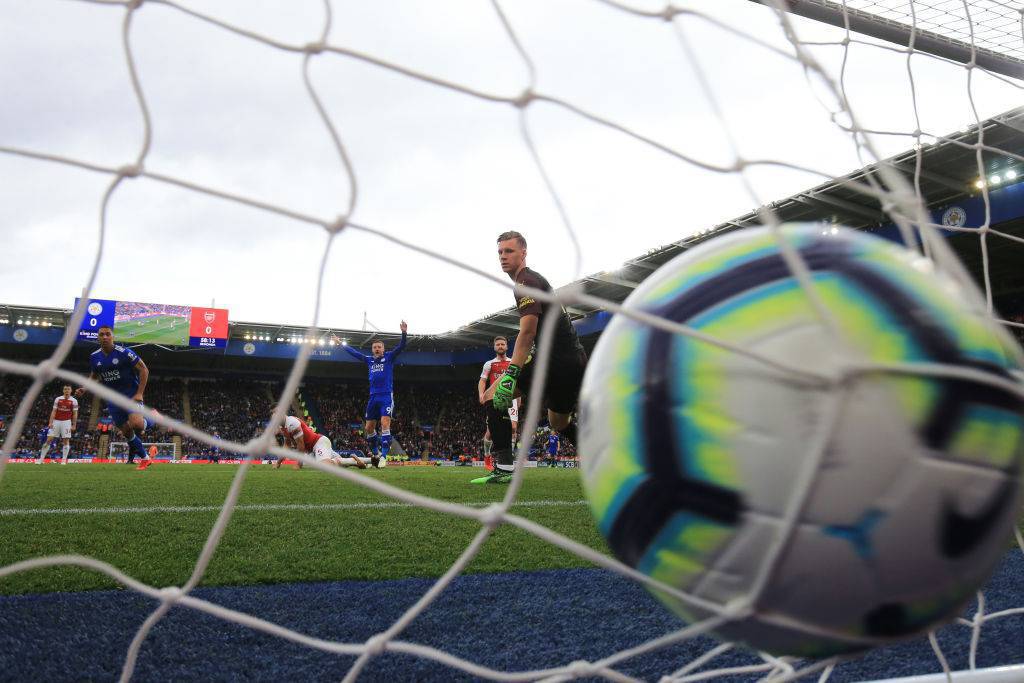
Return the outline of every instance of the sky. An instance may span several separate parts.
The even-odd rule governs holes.
[[[773,165],[746,170],[753,197],[738,173],[708,171],[554,104],[536,100],[525,109],[528,132],[582,249],[579,271],[570,234],[522,136],[516,107],[459,93],[343,55],[324,52],[311,58],[310,79],[352,162],[357,190],[352,221],[474,266],[501,280],[494,238],[506,229],[520,230],[529,241],[527,262],[557,287],[589,274],[617,269],[626,260],[823,182],[823,177]],[[707,164],[729,166],[735,161],[731,139],[744,159],[778,159],[839,177],[863,165],[849,136],[829,121],[832,98],[817,78],[807,78],[800,64],[690,14],[669,22],[632,15],[596,0],[519,0],[500,5],[536,71],[536,89]],[[303,84],[303,55],[277,49],[192,17],[175,6],[149,1],[132,15],[130,40],[153,128],[145,169],[331,222],[346,211],[352,198],[348,174]],[[111,196],[102,265],[92,295],[100,298],[228,308],[234,321],[307,325],[313,320],[319,268],[329,238],[319,226],[145,178],[126,179]],[[144,129],[120,40],[125,7],[77,0],[0,0],[0,145],[117,167],[132,163],[141,149]],[[0,153],[0,244],[0,303],[70,308],[86,281],[98,248],[100,204],[111,175]],[[318,321],[322,327],[361,329],[365,318],[383,331],[396,331],[404,318],[413,334],[443,333],[514,303],[507,287],[366,233],[344,229],[330,244]],[[485,93],[511,98],[526,90],[531,75],[490,2],[463,0],[344,2],[334,1],[327,42]],[[855,44],[849,50],[845,83],[854,112],[865,127],[909,133],[915,129],[912,92],[916,92],[923,131],[947,135],[973,122],[966,69],[915,55],[912,91],[903,54]],[[301,45],[318,41],[326,20],[324,1],[223,1],[179,4],[280,43]],[[789,52],[774,13],[747,0],[676,2]],[[981,119],[1018,106],[1021,89],[976,72],[970,88]],[[793,17],[796,33],[807,42],[835,42],[844,36],[836,29]],[[838,78],[844,50],[834,45],[808,48],[834,78]],[[883,157],[911,147],[909,136],[875,136]],[[627,6],[656,11],[663,4],[638,0]],[[702,73],[718,104],[705,97],[697,73]]]

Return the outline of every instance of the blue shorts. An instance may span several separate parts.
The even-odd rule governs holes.
[[[122,408],[109,402],[106,402],[106,407],[115,426],[119,428],[128,421],[128,418],[130,413]],[[148,422],[144,419],[144,431],[148,426]],[[137,405],[141,406],[144,404],[140,403]]]
[[[394,407],[393,394],[381,394],[379,395],[371,395],[366,406],[364,420],[377,420],[383,416],[391,417]]]

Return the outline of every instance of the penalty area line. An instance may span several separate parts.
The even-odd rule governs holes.
[[[188,506],[107,507],[87,508],[58,508],[0,509],[0,517],[55,515],[162,513],[216,512],[222,509],[222,505]],[[310,504],[239,504],[234,507],[235,511],[309,511],[413,509],[427,509],[413,504],[394,502],[366,502],[362,503]],[[576,507],[588,505],[585,500],[566,501],[554,500],[538,500],[534,501],[520,501],[513,504],[512,508],[558,507]],[[466,503],[470,507],[484,507],[494,503]]]

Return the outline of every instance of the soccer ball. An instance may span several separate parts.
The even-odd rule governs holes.
[[[891,242],[846,228],[823,234],[820,225],[787,224],[776,234],[765,227],[738,231],[690,250],[661,267],[624,304],[674,321],[734,346],[734,351],[615,315],[599,340],[586,371],[580,403],[582,473],[591,511],[616,558],[697,601],[655,588],[654,594],[688,622],[724,614],[717,635],[777,654],[816,656],[853,652],[921,632],[958,615],[1004,553],[1021,504],[1020,470],[1024,460],[1024,356],[1014,340],[985,314],[979,297],[919,256]],[[781,238],[804,258],[820,310],[792,274],[778,245]],[[939,366],[970,372],[956,377],[921,373]]]

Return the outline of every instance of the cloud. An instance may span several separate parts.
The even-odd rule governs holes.
[[[860,165],[850,137],[831,123],[822,84],[808,86],[801,65],[690,15],[676,20],[698,63],[694,64],[669,23],[627,15],[602,3],[522,1],[502,7],[536,70],[538,88],[704,162],[728,166],[734,159],[732,139],[744,159],[781,159],[841,176]],[[520,134],[517,108],[458,93],[346,57],[325,52],[312,58],[310,78],[352,161],[358,192],[354,220],[502,276],[495,263],[493,237],[514,226],[530,237],[530,263],[559,287],[577,276],[572,240]],[[277,50],[159,4],[147,3],[132,17],[131,44],[154,128],[146,169],[327,221],[345,212],[350,202],[350,178],[302,82],[303,55]],[[318,226],[141,178],[123,182],[111,201],[108,249],[95,292],[104,296],[164,302],[230,305],[233,319],[303,324],[312,320],[317,271],[328,236]],[[530,135],[583,247],[582,274],[615,268],[622,261],[821,182],[817,176],[768,166],[747,171],[757,195],[751,198],[735,173],[709,172],[554,105],[536,101],[525,111]],[[0,142],[116,166],[130,163],[141,150],[144,129],[119,40],[125,8],[80,2],[9,3],[4,18],[10,39],[0,46],[0,85],[8,95],[0,115]],[[17,264],[0,273],[1,299],[28,305],[71,305],[95,253],[100,199],[110,177],[0,154],[5,209],[0,232]],[[489,4],[450,2],[421,4],[384,1],[357,6],[334,2],[329,41],[484,92],[512,96],[527,86],[530,72]],[[347,231],[335,239],[325,276],[321,319],[326,326],[361,327],[363,312],[383,326],[407,317],[417,331],[438,333],[510,305],[505,288],[370,235]],[[863,125],[906,132],[914,130],[912,93],[918,98],[924,129],[950,133],[971,119],[964,70],[915,55],[912,92],[903,55],[858,45],[850,48],[845,85]],[[325,23],[322,3],[293,3],[285,14],[271,2],[188,3],[190,7],[288,44],[316,41]],[[789,52],[772,12],[753,3],[688,3]],[[982,117],[1010,108],[1020,99],[1017,89],[979,75],[972,83]],[[839,41],[843,32],[795,18],[796,30],[808,40]],[[823,45],[812,50],[835,76],[840,72],[842,48]],[[907,137],[877,137],[882,156],[910,147]],[[701,72],[714,93],[719,111],[703,96]]]

